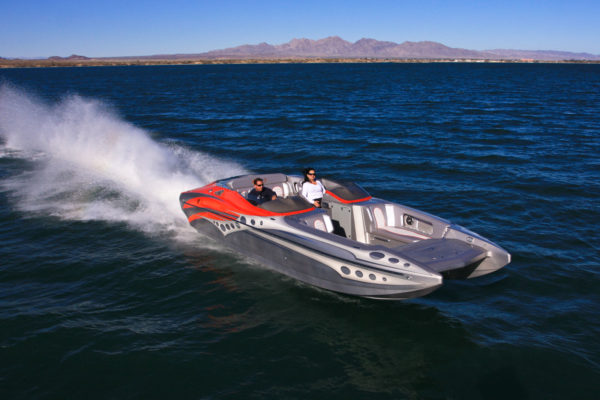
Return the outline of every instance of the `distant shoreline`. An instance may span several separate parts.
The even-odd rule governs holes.
[[[600,61],[592,60],[539,60],[523,59],[519,60],[475,59],[407,59],[385,58],[263,58],[237,59],[233,58],[215,59],[149,59],[145,57],[131,58],[83,59],[37,59],[33,60],[13,59],[0,59],[0,68],[40,68],[63,67],[91,67],[114,66],[149,66],[172,65],[210,65],[233,64],[325,64],[348,63],[495,63],[509,64],[513,63],[526,64],[600,64]]]

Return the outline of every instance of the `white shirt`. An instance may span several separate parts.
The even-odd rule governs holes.
[[[307,181],[303,183],[302,188],[302,196],[306,198],[309,202],[313,203],[314,200],[322,198],[325,193],[325,189],[319,180],[314,184]]]

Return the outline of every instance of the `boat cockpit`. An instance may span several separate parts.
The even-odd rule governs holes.
[[[277,199],[263,203],[257,207],[276,213],[296,213],[289,217],[296,219],[303,224],[320,231],[331,233],[368,245],[379,245],[394,248],[431,238],[442,238],[450,225],[449,222],[415,209],[371,197],[362,187],[354,183],[343,183],[327,179],[320,179],[327,191],[322,201],[322,209],[315,208],[300,195],[302,186],[302,177],[277,173],[272,174],[250,175],[240,176],[216,183],[221,186],[236,191],[245,198],[253,186],[253,179],[260,176],[268,187],[277,194]]]

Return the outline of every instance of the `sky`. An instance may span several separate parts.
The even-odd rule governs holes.
[[[0,58],[33,58],[76,54],[92,57],[127,56],[187,53],[196,53],[248,44],[283,44],[294,38],[320,39],[330,36],[338,36],[351,42],[366,38],[402,43],[406,41],[434,41],[452,47],[480,50],[498,49],[555,50],[600,54],[600,1],[596,0],[492,0],[486,1],[464,0],[362,0],[309,0],[297,1],[275,0],[92,0],[0,0]]]

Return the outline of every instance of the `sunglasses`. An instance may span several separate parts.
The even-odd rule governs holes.
[[[309,173],[306,175],[312,176],[316,176],[316,173]]]
[[[264,185],[262,184],[255,184],[255,186],[261,187]]]

